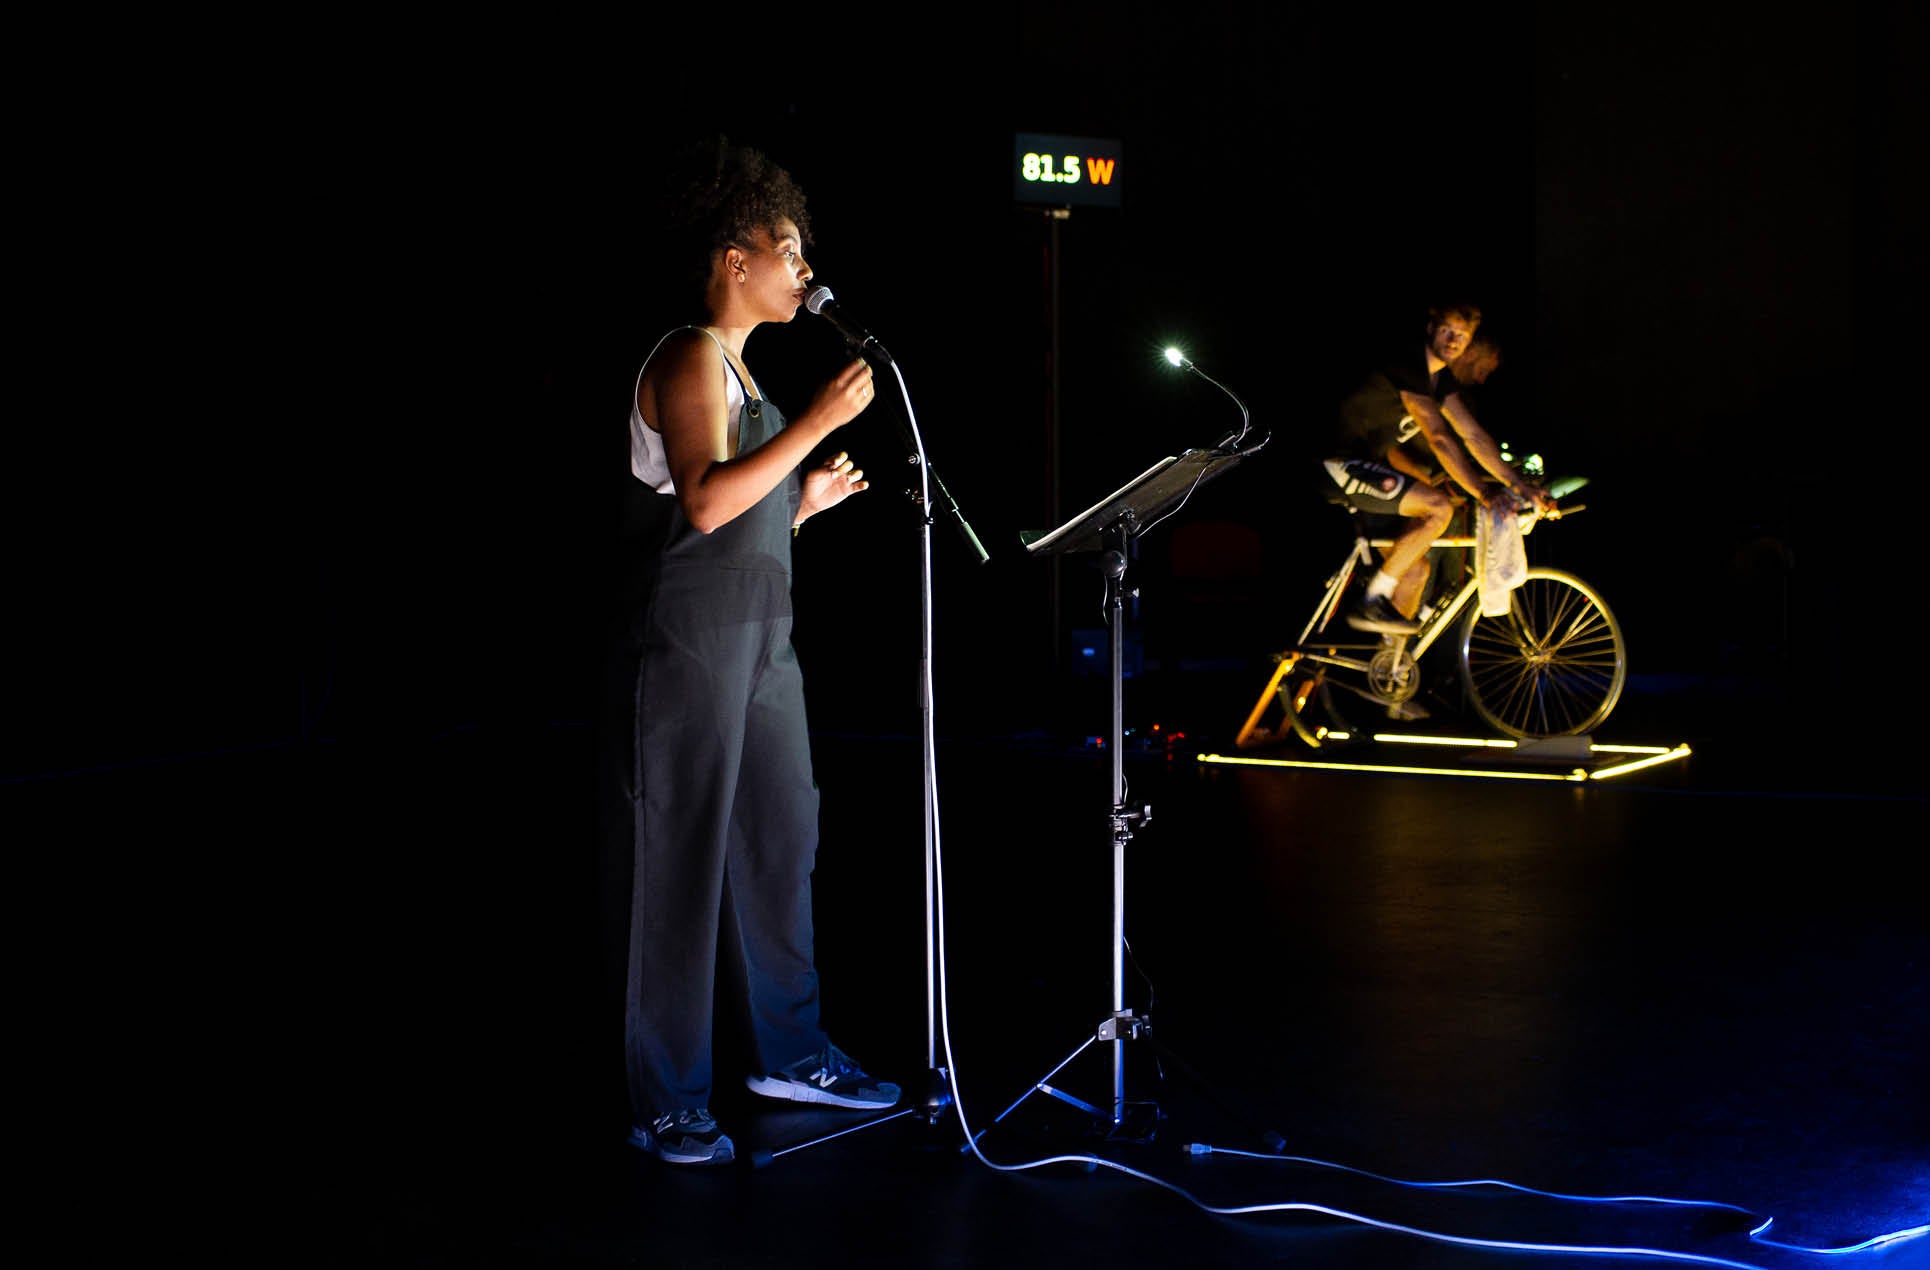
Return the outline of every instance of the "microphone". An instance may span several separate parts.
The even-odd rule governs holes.
[[[805,299],[805,305],[810,312],[827,320],[858,353],[874,352],[886,362],[891,361],[889,353],[868,333],[842,313],[831,290],[821,285],[812,288]]]

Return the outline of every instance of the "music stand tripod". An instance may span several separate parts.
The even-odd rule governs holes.
[[[1125,1044],[1129,1040],[1150,1039],[1150,1018],[1125,1006],[1125,852],[1135,827],[1150,821],[1151,806],[1127,807],[1123,760],[1123,630],[1127,567],[1133,541],[1176,510],[1199,486],[1228,470],[1251,452],[1231,449],[1190,449],[1177,457],[1168,457],[1064,525],[1024,543],[1031,556],[1100,552],[1099,566],[1106,579],[1105,609],[1110,629],[1110,733],[1112,806],[1109,815],[1112,849],[1112,1012],[1082,1044],[992,1121],[995,1126],[1035,1092],[1049,1095],[1104,1123],[1109,1136],[1130,1140],[1149,1140],[1160,1115],[1157,1104],[1126,1100]],[[1110,1111],[1096,1107],[1049,1083],[1054,1076],[1096,1042],[1111,1044],[1113,1077]]]

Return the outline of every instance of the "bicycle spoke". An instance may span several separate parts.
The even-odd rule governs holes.
[[[1537,569],[1512,593],[1508,615],[1497,618],[1472,615],[1463,644],[1463,678],[1476,710],[1501,730],[1523,737],[1579,734],[1601,721],[1618,699],[1625,668],[1620,634],[1604,604],[1584,584],[1557,571]]]

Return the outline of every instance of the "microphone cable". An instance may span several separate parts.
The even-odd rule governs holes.
[[[967,1149],[985,1168],[1011,1175],[1059,1164],[1106,1168],[1171,1192],[1207,1214],[1230,1217],[1289,1212],[1310,1213],[1428,1241],[1478,1249],[1572,1255],[1611,1255],[1719,1267],[1725,1270],[1767,1270],[1771,1268],[1717,1256],[1668,1249],[1613,1245],[1574,1245],[1480,1238],[1424,1229],[1312,1202],[1279,1201],[1230,1206],[1213,1204],[1174,1182],[1092,1153],[1055,1154],[1013,1163],[1000,1163],[986,1155],[979,1140],[991,1127],[974,1134],[965,1104],[950,1026],[950,998],[942,838],[934,815],[932,838],[937,967],[940,1004],[939,1027],[951,1089],[951,1104]],[[1492,1186],[1573,1202],[1664,1205],[1718,1209],[1754,1218],[1753,1211],[1722,1202],[1639,1196],[1598,1197],[1560,1194],[1497,1180],[1417,1183],[1390,1178],[1363,1170],[1304,1157],[1260,1154],[1189,1142],[1185,1147],[1188,1156],[1221,1155],[1299,1162],[1348,1172],[1405,1187],[1438,1189]],[[1843,1255],[1930,1234],[1930,1223],[1894,1231],[1846,1247],[1822,1249],[1781,1243],[1762,1238],[1775,1220],[1771,1216],[1749,1232],[1750,1241],[1769,1248],[1824,1255]],[[1054,1069],[1055,1073],[1083,1053],[1094,1041],[1090,1037]],[[935,813],[937,792],[934,778],[928,787]]]

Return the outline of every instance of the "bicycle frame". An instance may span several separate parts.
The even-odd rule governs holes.
[[[1315,645],[1331,650],[1325,654],[1313,653],[1307,645],[1316,632],[1324,632],[1338,611],[1357,567],[1373,564],[1373,550],[1385,551],[1393,545],[1393,539],[1371,539],[1358,534],[1348,555],[1330,579],[1326,590],[1290,651],[1303,659],[1365,671],[1369,668],[1367,661],[1338,656],[1337,649],[1348,647],[1383,649],[1385,642],[1343,644],[1314,641]],[[1395,640],[1414,640],[1411,656],[1418,661],[1462,613],[1480,589],[1473,572],[1453,596],[1435,608],[1414,635],[1396,636]],[[1430,545],[1430,551],[1469,550],[1478,545],[1474,536],[1443,536]]]
[[[1533,566],[1511,591],[1507,614],[1492,617],[1468,608],[1482,588],[1475,571],[1426,611],[1414,633],[1363,638],[1324,638],[1360,568],[1393,545],[1393,539],[1371,538],[1357,528],[1354,543],[1333,575],[1294,644],[1275,656],[1276,668],[1235,741],[1242,748],[1282,738],[1284,733],[1260,725],[1272,702],[1279,701],[1291,730],[1312,746],[1349,739],[1349,729],[1332,731],[1308,718],[1309,700],[1318,693],[1328,717],[1337,713],[1329,694],[1338,688],[1390,708],[1390,717],[1421,690],[1420,661],[1449,630],[1466,632],[1456,651],[1467,705],[1498,730],[1519,737],[1573,736],[1601,722],[1615,706],[1626,674],[1625,647],[1616,621],[1599,595],[1581,579],[1554,569]],[[1458,535],[1436,539],[1429,550],[1444,552],[1478,550],[1477,537]],[[1302,669],[1309,671],[1289,687],[1285,681]],[[1525,534],[1538,517],[1528,516],[1521,526]],[[1343,677],[1330,677],[1329,669],[1352,673]]]
[[[1325,590],[1293,645],[1278,655],[1274,671],[1235,738],[1235,747],[1244,748],[1274,739],[1274,734],[1261,726],[1261,719],[1286,678],[1304,662],[1349,669],[1365,676],[1374,673],[1368,656],[1345,656],[1342,650],[1353,649],[1380,655],[1392,649],[1397,661],[1407,640],[1415,641],[1409,659],[1417,662],[1462,613],[1479,586],[1473,574],[1447,602],[1435,608],[1416,633],[1367,642],[1358,640],[1351,643],[1313,641],[1316,635],[1325,631],[1340,609],[1356,570],[1363,565],[1373,567],[1375,549],[1384,552],[1392,546],[1393,539],[1372,539],[1358,532],[1350,549],[1329,579]],[[1444,536],[1430,545],[1430,552],[1473,549],[1477,542],[1472,536]],[[1304,694],[1314,686],[1311,680],[1303,686],[1301,699],[1293,703],[1292,712],[1305,708]]]

